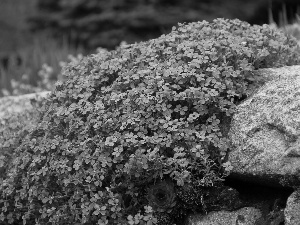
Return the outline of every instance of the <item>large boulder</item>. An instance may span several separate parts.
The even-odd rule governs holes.
[[[260,74],[265,79],[265,84],[254,91],[251,97],[247,98],[245,101],[238,105],[237,110],[231,122],[229,135],[232,145],[229,155],[229,161],[233,167],[232,176],[240,179],[253,181],[271,185],[279,185],[280,181],[285,184],[291,186],[299,184],[300,172],[300,142],[299,138],[300,132],[300,66],[293,66],[274,69],[268,69],[260,70]]]
[[[244,208],[230,212],[229,211],[217,210],[206,215],[196,214],[189,216],[187,220],[189,225],[230,224],[257,224],[261,225],[270,224],[277,224],[299,225],[299,191],[291,192],[292,189],[283,189],[283,186],[287,186],[297,188],[300,178],[300,143],[299,139],[300,129],[300,66],[288,66],[288,67],[261,69],[255,72],[262,78],[259,84],[249,88],[248,97],[237,106],[236,111],[231,121],[223,124],[229,128],[228,136],[231,143],[230,151],[228,155],[228,159],[232,167],[232,171],[229,177],[232,183],[237,184],[245,184],[241,187],[237,188],[240,193],[245,205],[243,205],[251,208]],[[250,185],[257,185],[255,189]],[[252,199],[245,202],[245,198]],[[285,190],[287,194],[282,194]],[[239,218],[247,218],[242,220]]]

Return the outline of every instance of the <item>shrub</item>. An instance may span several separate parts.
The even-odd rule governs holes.
[[[261,67],[274,67],[299,63],[299,54],[295,40],[267,26],[252,26],[238,20],[215,19],[211,24],[206,21],[179,25],[173,28],[171,33],[149,41],[131,45],[123,45],[114,51],[103,51],[67,65],[63,72],[69,80],[57,84],[49,99],[42,107],[42,118],[34,130],[24,138],[17,148],[16,154],[8,171],[9,175],[0,186],[1,197],[0,204],[1,209],[0,219],[8,223],[25,221],[31,224],[76,224],[172,224],[181,220],[187,212],[194,210],[202,212],[209,207],[209,191],[215,187],[222,187],[222,181],[230,170],[230,164],[225,160],[228,147],[226,133],[221,129],[226,119],[231,117],[240,98],[247,93],[247,87],[259,80],[252,71]]]

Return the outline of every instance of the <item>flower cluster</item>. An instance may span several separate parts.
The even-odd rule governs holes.
[[[3,223],[21,222],[45,224],[133,224],[166,224],[173,220],[172,216],[184,215],[183,209],[192,202],[206,204],[201,200],[193,201],[197,194],[189,193],[189,189],[182,188],[191,184],[198,189],[217,186],[230,171],[230,165],[224,160],[228,147],[228,141],[220,129],[233,113],[240,98],[247,93],[247,87],[259,79],[253,72],[256,68],[298,64],[300,57],[296,41],[267,26],[252,26],[238,20],[215,19],[211,24],[206,21],[179,25],[173,28],[171,33],[152,40],[131,45],[123,45],[114,51],[103,51],[66,65],[63,73],[69,80],[57,84],[49,99],[42,107],[42,115],[33,131],[23,138],[22,142],[16,145],[17,150],[9,171],[10,175],[0,184],[0,219]],[[154,212],[149,212],[149,205]]]

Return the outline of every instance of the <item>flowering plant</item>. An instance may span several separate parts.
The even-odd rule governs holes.
[[[148,223],[167,224],[174,222],[181,224],[184,215],[191,208],[205,205],[201,197],[191,191],[218,186],[231,169],[230,164],[226,163],[226,155],[229,145],[226,136],[226,123],[235,111],[236,104],[248,93],[248,87],[256,83],[259,78],[253,71],[258,68],[297,64],[300,60],[298,46],[295,40],[267,26],[252,26],[238,20],[215,19],[211,24],[206,21],[179,25],[173,28],[171,33],[149,41],[120,47],[114,51],[101,50],[98,54],[89,56],[65,66],[63,73],[68,79],[64,82],[57,83],[54,91],[42,107],[37,123],[19,142],[13,145],[16,149],[13,162],[5,162],[10,167],[0,186],[0,223],[26,222],[32,224],[70,224],[83,223],[109,225]],[[153,207],[153,215],[145,206]]]

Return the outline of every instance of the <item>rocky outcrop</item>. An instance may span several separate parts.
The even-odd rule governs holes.
[[[240,193],[240,198],[242,202],[243,208],[229,212],[225,211],[210,212],[206,215],[191,215],[188,220],[187,225],[229,224],[232,225],[240,224],[271,225],[300,225],[300,204],[299,191],[292,191],[300,186],[300,72],[300,66],[292,66],[287,67],[260,70],[256,72],[262,79],[258,85],[253,85],[248,93],[248,97],[239,104],[229,126],[230,127],[228,135],[231,145],[228,157],[229,161],[233,167],[232,173],[227,180],[230,180],[231,186],[236,188]]]
[[[24,110],[28,110],[32,109],[32,107],[31,100],[48,97],[47,96],[51,93],[48,91],[44,91],[46,92],[34,93],[18,96],[11,96],[0,98],[0,119],[11,115],[16,113],[20,113],[26,111]]]
[[[266,82],[263,86],[259,88],[248,98],[237,107],[237,110],[232,120],[229,135],[232,145],[229,155],[229,160],[233,167],[232,176],[240,179],[257,182],[270,185],[279,185],[283,182],[288,182],[292,180],[294,184],[286,184],[289,186],[298,185],[300,177],[300,141],[299,137],[300,133],[300,66],[295,66],[276,69],[261,70],[261,75],[265,78]]]

